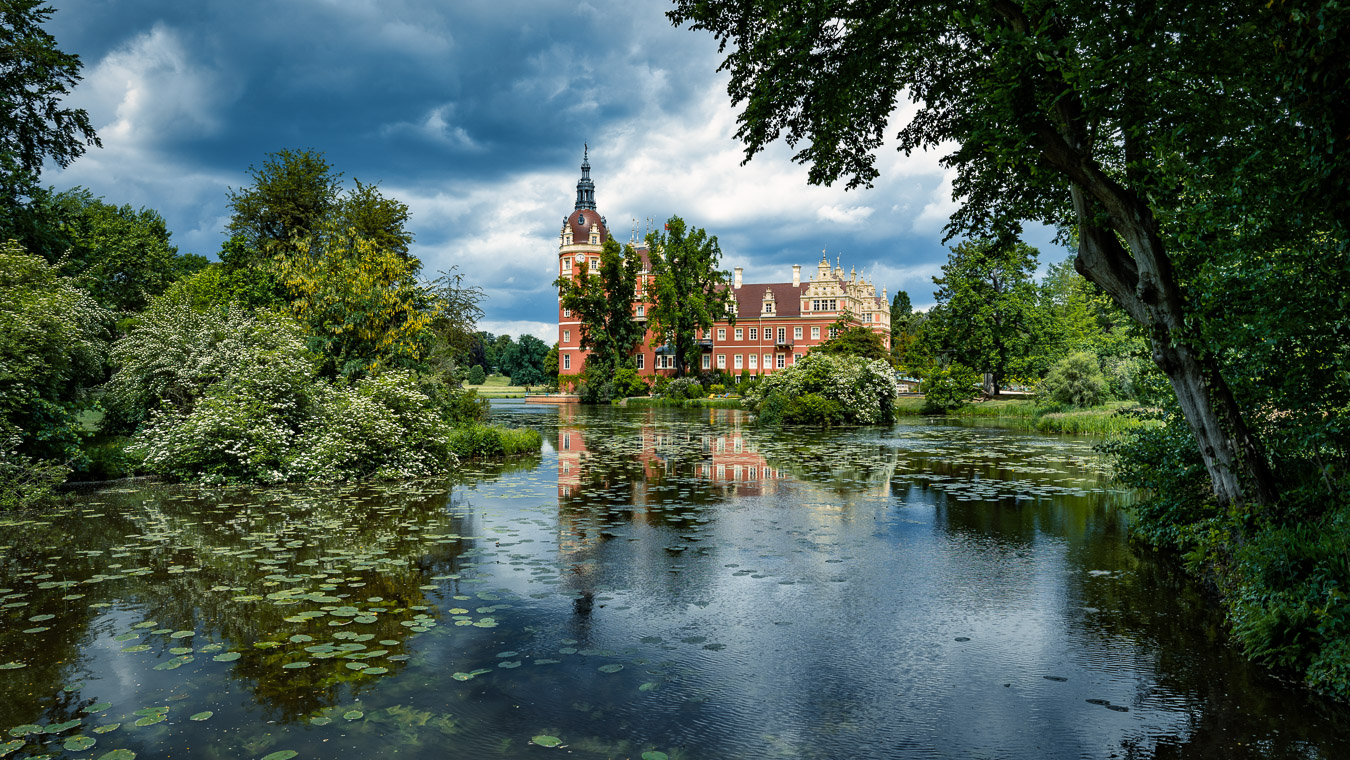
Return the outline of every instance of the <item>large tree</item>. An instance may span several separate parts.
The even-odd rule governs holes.
[[[339,205],[341,197],[341,172],[336,172],[319,151],[285,149],[267,155],[260,167],[250,167],[251,185],[229,190],[227,195],[232,214],[226,228],[232,236],[239,236],[245,245],[261,257],[292,253],[306,247],[305,240],[319,232]],[[357,210],[363,206],[358,197]]]
[[[1037,251],[1022,243],[983,240],[963,243],[954,247],[940,277],[933,277],[938,318],[928,328],[937,331],[940,351],[956,361],[985,374],[985,393],[996,396],[1008,377],[1035,374],[1029,363],[1038,352],[1037,289],[1032,279],[1036,266]]]
[[[653,276],[652,286],[647,295],[650,328],[657,346],[669,346],[674,350],[677,376],[682,376],[688,367],[696,367],[701,350],[698,344],[698,332],[708,333],[716,322],[723,319],[735,320],[734,298],[728,273],[719,269],[721,253],[716,236],[709,236],[703,228],[688,229],[683,219],[673,215],[666,224],[664,232],[651,232],[647,241]]]
[[[580,346],[592,353],[586,362],[586,373],[593,377],[612,377],[613,373],[631,362],[631,355],[643,338],[646,326],[633,318],[633,305],[637,291],[637,280],[643,263],[630,244],[621,249],[616,241],[607,237],[602,249],[598,271],[592,272],[584,262],[575,279],[570,276],[561,277],[553,283],[559,288],[562,307],[569,310],[580,319]]]
[[[1305,161],[1281,146],[1300,145],[1298,124],[1278,95],[1272,60],[1271,17],[1263,4],[1208,3],[1109,5],[1084,0],[901,3],[886,0],[676,0],[672,21],[711,31],[723,47],[733,101],[744,105],[738,135],[747,145],[747,159],[783,135],[816,184],[847,178],[849,187],[868,185],[878,174],[874,158],[901,97],[918,103],[916,115],[898,131],[898,148],[907,152],[955,143],[958,147],[943,162],[958,171],[953,191],[965,201],[948,226],[949,234],[1007,234],[1029,219],[1072,228],[1078,247],[1075,267],[1104,290],[1149,332],[1154,360],[1167,377],[1196,440],[1218,501],[1270,503],[1277,492],[1272,470],[1222,371],[1221,357],[1207,347],[1186,277],[1217,255],[1206,242],[1245,213],[1270,213]]]

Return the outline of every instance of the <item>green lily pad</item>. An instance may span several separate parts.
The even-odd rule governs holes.
[[[117,729],[121,726],[121,722],[99,726],[92,729],[95,734],[104,734],[109,733]]]
[[[174,632],[170,635],[170,638],[175,639],[180,639],[190,637],[195,635],[195,631],[185,630],[182,630]]]
[[[309,721],[311,725],[320,726],[329,725],[332,721],[332,719],[326,716],[321,716],[313,718]]]
[[[298,752],[291,750],[282,750],[265,755],[261,760],[288,760],[298,755]]]
[[[23,630],[24,635],[25,633],[30,635],[40,633],[50,630],[50,627],[46,626],[38,626]]]
[[[304,643],[313,641],[313,637],[305,634],[297,634],[289,637],[289,641],[293,643]]]
[[[220,662],[231,662],[240,659],[241,654],[237,652],[227,652],[213,657],[213,661]]]
[[[138,645],[133,645],[123,648],[121,651],[125,653],[134,653],[148,651],[152,648],[147,644],[140,644]]]
[[[614,663],[600,666],[598,670],[604,673],[613,673],[618,672],[625,667],[621,664]]]
[[[81,725],[83,721],[80,719],[74,719],[72,720],[47,726],[46,731],[53,734],[63,732]]]
[[[660,751],[645,751],[641,756],[642,760],[669,760],[668,754]]]
[[[20,663],[11,661],[0,665],[0,670],[14,670],[23,668],[28,666],[24,663]]]
[[[41,726],[34,724],[24,724],[12,728],[8,731],[8,735],[12,737],[22,737],[31,734],[40,734],[45,731]]]
[[[349,710],[343,714],[343,718],[350,721],[361,719],[365,715],[361,710]]]
[[[61,745],[68,751],[77,752],[86,750],[92,747],[96,744],[96,740],[90,737],[81,735],[69,738]]]
[[[56,616],[53,614],[38,614],[40,615],[35,615],[28,618],[28,622],[40,622],[53,619]]]
[[[198,722],[207,720],[213,716],[214,712],[209,710],[190,715],[189,720]]]
[[[310,661],[300,661],[292,662],[282,665],[283,669],[303,669],[311,666]]]
[[[100,756],[97,760],[134,760],[136,753],[130,750],[118,748]]]
[[[363,674],[370,675],[378,675],[388,673],[388,669],[381,667],[368,667],[362,671]]]
[[[142,727],[156,724],[165,721],[168,717],[164,714],[159,714],[155,715],[143,717],[135,721],[134,725],[138,727]]]
[[[508,661],[499,663],[498,667],[506,669],[512,669],[520,667],[522,665],[522,661],[517,660],[515,661]]]
[[[93,713],[102,712],[112,706],[112,703],[108,702],[100,702],[83,708],[82,712],[87,713]]]
[[[22,740],[13,740],[0,745],[0,757],[6,756],[22,747],[26,742]]]
[[[645,682],[638,687],[639,691],[647,692],[657,688],[658,684],[655,682]]]
[[[557,737],[549,735],[537,735],[530,740],[532,743],[542,747],[553,748],[560,746],[563,741]]]

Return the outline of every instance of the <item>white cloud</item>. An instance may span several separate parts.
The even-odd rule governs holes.
[[[941,232],[951,216],[960,206],[960,202],[953,198],[953,183],[956,175],[955,170],[948,170],[942,175],[942,180],[938,187],[932,191],[929,202],[925,204],[917,217],[913,221],[912,230],[921,234],[933,234]]]
[[[409,133],[452,148],[464,151],[480,152],[483,147],[474,141],[463,127],[452,124],[455,108],[454,104],[445,104],[431,109],[417,122],[404,121],[383,126],[380,131],[382,135],[386,136]]]
[[[518,320],[483,320],[478,323],[478,329],[498,335],[506,334],[511,336],[518,341],[523,334],[530,334],[540,339],[550,346],[558,341],[558,326],[556,322],[552,323]]]
[[[817,209],[817,217],[823,220],[830,221],[845,225],[857,225],[864,221],[873,214],[874,209],[868,206],[852,206],[845,209],[838,205],[833,204]]]

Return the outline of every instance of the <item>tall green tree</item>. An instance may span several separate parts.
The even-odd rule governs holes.
[[[668,345],[674,349],[676,360],[676,376],[683,376],[689,367],[697,367],[701,350],[696,337],[700,330],[707,334],[718,320],[729,319],[734,323],[734,299],[729,273],[719,269],[721,253],[716,236],[709,236],[703,228],[688,229],[683,219],[673,215],[665,225],[665,232],[652,232],[647,239],[653,282],[648,295],[650,328],[657,346]]]
[[[14,216],[23,210],[27,198],[33,193],[43,162],[48,159],[63,168],[83,154],[88,146],[102,146],[85,110],[66,106],[61,102],[79,82],[82,64],[78,56],[58,50],[55,39],[43,27],[55,10],[41,0],[0,0],[0,212],[0,232],[6,237],[26,238],[22,229],[24,222]]]
[[[917,114],[898,132],[898,147],[906,152],[949,144],[959,146],[943,160],[957,172],[953,193],[965,201],[948,226],[949,234],[1015,233],[1024,219],[1072,228],[1079,247],[1075,265],[1148,331],[1155,362],[1168,379],[1195,439],[1218,502],[1272,503],[1278,490],[1269,460],[1225,377],[1222,355],[1209,348],[1188,278],[1224,252],[1208,242],[1246,217],[1285,219],[1294,211],[1314,225],[1326,222],[1289,188],[1307,166],[1299,118],[1282,97],[1271,15],[1290,14],[1283,4],[1188,3],[1117,7],[1088,2],[902,3],[844,0],[746,2],[742,0],[676,0],[671,20],[713,32],[725,51],[731,99],[743,105],[738,135],[747,145],[747,159],[781,136],[798,149],[795,159],[810,165],[809,181],[826,184],[845,177],[852,188],[876,179],[875,153],[902,96],[918,104]],[[1342,76],[1316,86],[1322,94],[1345,89]],[[1253,255],[1253,238],[1238,241]]]
[[[953,247],[942,275],[932,280],[939,287],[934,296],[939,307],[930,328],[937,336],[940,351],[960,363],[985,374],[985,392],[995,396],[1008,377],[1038,374],[1034,363],[1039,356],[1038,339],[1037,289],[1032,278],[1036,268],[1037,251],[1021,242],[981,240],[963,243]]]
[[[890,358],[893,364],[898,367],[905,366],[908,350],[914,339],[915,330],[919,321],[914,314],[910,297],[906,291],[900,290],[892,297],[890,330],[891,338]]]
[[[341,194],[341,172],[336,172],[320,151],[284,149],[267,155],[260,167],[249,166],[251,185],[229,190],[227,196],[232,215],[225,229],[233,236],[240,236],[245,248],[260,258],[292,253],[306,247],[305,240],[318,232],[338,207]]]
[[[592,377],[612,378],[614,372],[631,364],[631,355],[642,340],[646,325],[633,319],[633,307],[642,260],[630,244],[621,248],[610,236],[603,244],[598,271],[592,272],[584,262],[575,280],[569,276],[559,277],[554,284],[559,288],[562,307],[569,310],[580,319],[580,346],[592,353],[586,361],[585,372]]]
[[[882,337],[870,328],[858,325],[851,326],[842,319],[833,324],[834,336],[818,346],[812,351],[841,356],[856,356],[871,360],[887,360],[890,356],[886,348]]]
[[[525,334],[509,346],[499,359],[499,370],[510,377],[513,385],[538,385],[546,382],[544,363],[550,348],[540,339],[532,335]]]
[[[397,199],[384,196],[379,190],[378,184],[366,184],[354,178],[354,188],[338,197],[335,207],[338,229],[352,232],[407,259],[414,236],[406,227],[410,217],[408,206]]]

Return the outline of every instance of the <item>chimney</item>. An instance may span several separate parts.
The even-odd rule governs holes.
[[[740,289],[742,285],[743,267],[734,267],[734,283],[733,285],[734,289]]]
[[[800,287],[801,271],[801,265],[797,264],[792,266],[793,272],[793,278],[792,283],[794,287]]]

